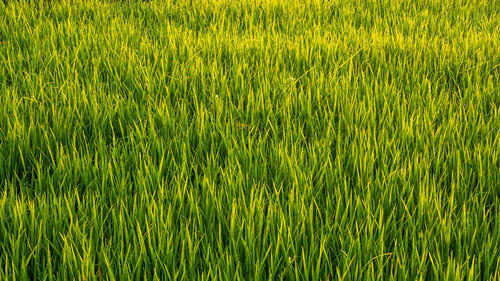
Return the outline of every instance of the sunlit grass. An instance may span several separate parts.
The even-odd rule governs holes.
[[[500,280],[500,5],[499,1],[327,1],[309,0],[239,1],[163,1],[4,1],[0,3],[0,280],[442,280]]]

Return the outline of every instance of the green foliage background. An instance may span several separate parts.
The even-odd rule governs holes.
[[[500,280],[500,1],[411,1],[407,0],[325,1],[311,0],[197,1],[3,1],[0,5],[0,280],[496,280]]]

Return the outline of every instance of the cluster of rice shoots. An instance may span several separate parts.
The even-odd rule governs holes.
[[[0,1],[0,280],[8,280],[358,280],[500,280],[500,1],[424,0],[265,0],[39,1]]]

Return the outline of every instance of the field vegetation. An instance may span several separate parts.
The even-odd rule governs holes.
[[[479,0],[355,0],[304,0],[68,1],[4,1],[0,2],[0,280],[247,280],[500,280],[500,1]]]

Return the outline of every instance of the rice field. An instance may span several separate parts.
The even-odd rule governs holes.
[[[375,0],[182,0],[124,1],[103,0],[5,1],[0,2],[0,280],[320,280],[500,280],[500,0]]]

